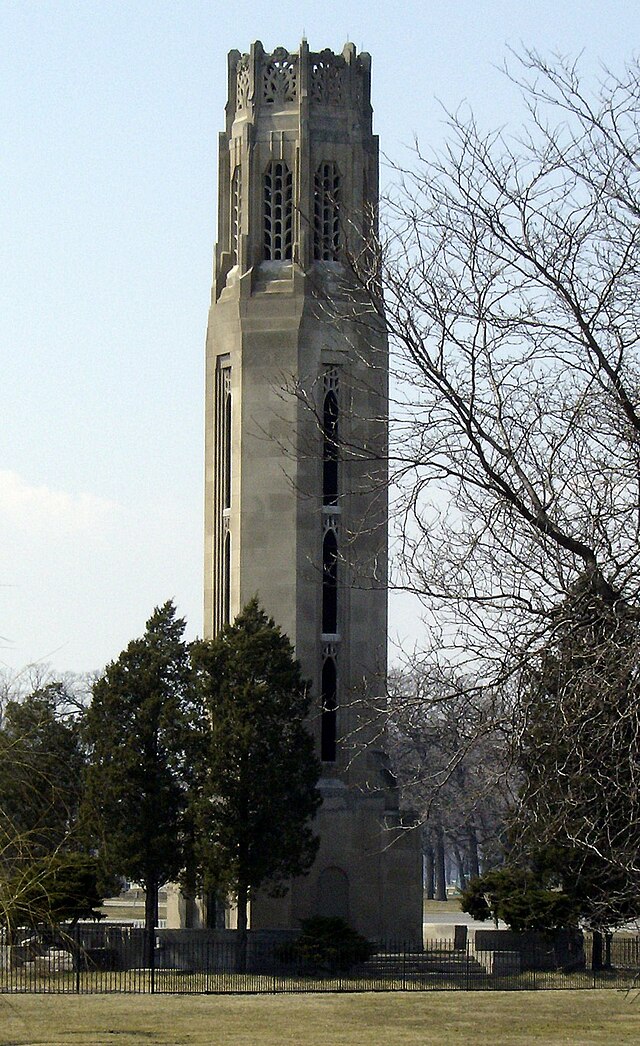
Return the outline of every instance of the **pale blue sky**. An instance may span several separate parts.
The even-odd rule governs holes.
[[[599,59],[617,69],[640,42],[640,5],[607,2],[444,2],[433,0],[390,4],[319,2],[112,0],[0,0],[0,489],[0,662],[15,668],[43,659],[61,671],[98,669],[141,631],[155,604],[174,597],[193,634],[201,631],[203,354],[215,233],[216,147],[226,96],[226,52],[260,38],[266,47],[296,47],[304,32],[312,49],[341,49],[347,38],[372,54],[375,122],[384,153],[400,158],[415,134],[436,146],[442,135],[441,102],[452,108],[466,98],[487,127],[518,118],[518,96],[498,70],[510,44],[575,55],[584,50],[584,68],[595,70]],[[392,633],[403,633],[408,619],[392,601]]]

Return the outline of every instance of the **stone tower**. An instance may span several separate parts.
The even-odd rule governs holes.
[[[293,882],[287,896],[275,900],[261,894],[252,898],[251,928],[298,927],[300,919],[313,914],[341,915],[368,937],[422,940],[421,864],[417,834],[401,828],[395,784],[376,739],[378,728],[370,710],[384,692],[387,631],[387,346],[383,322],[364,308],[347,260],[360,255],[375,220],[378,186],[378,142],[372,131],[369,57],[348,44],[342,53],[312,53],[304,40],[296,54],[280,48],[268,55],[258,41],[247,54],[229,53],[226,129],[220,134],[218,239],[207,341],[206,396],[205,634],[212,635],[255,595],[292,641],[304,673],[313,685],[314,709],[309,722],[322,763],[322,805],[316,825],[322,842],[311,874]]]

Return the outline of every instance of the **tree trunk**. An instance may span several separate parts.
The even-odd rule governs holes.
[[[434,860],[434,849],[430,838],[425,834],[425,847],[424,851],[425,871],[425,884],[426,898],[433,901],[435,894],[435,882],[434,873],[435,869]]]
[[[468,844],[469,866],[469,878],[479,878],[480,873],[477,834],[475,825],[468,825]]]
[[[466,890],[467,880],[465,871],[464,858],[456,841],[453,845],[454,854],[456,862],[457,870],[458,883],[460,890]]]
[[[237,898],[237,930],[238,936],[237,959],[237,970],[240,972],[246,972],[247,962],[247,919],[248,897],[248,887],[246,883],[240,883],[238,887]]]
[[[226,913],[226,901],[220,894],[213,890],[207,892],[205,900],[205,924],[207,929],[225,929],[226,923],[225,915]]]
[[[435,899],[441,901],[447,901],[446,885],[445,866],[444,833],[441,826],[436,826],[434,830],[435,843],[434,854]]]
[[[216,929],[217,911],[216,895],[215,891],[209,890],[205,896],[205,927],[208,929]]]
[[[155,955],[155,929],[157,925],[158,917],[158,884],[156,880],[152,879],[148,879],[145,886],[145,964],[149,969],[153,970],[154,959]]]
[[[603,935],[601,931],[597,930],[593,930],[592,937],[592,969],[595,971],[603,969]]]

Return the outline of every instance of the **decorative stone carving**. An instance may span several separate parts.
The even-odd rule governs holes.
[[[338,105],[342,104],[344,93],[343,87],[344,61],[329,50],[323,50],[311,64],[311,97],[313,101],[323,104]]]
[[[295,101],[297,92],[297,60],[285,48],[278,48],[265,62],[263,73],[263,102],[268,105],[280,105]]]
[[[327,512],[325,507],[322,517],[323,527],[323,536],[331,529],[338,538],[339,534],[340,513],[335,506],[331,506],[332,511]]]
[[[249,55],[244,54],[241,58],[237,65],[236,78],[236,108],[238,111],[247,107],[249,98],[250,83],[249,60]]]
[[[339,642],[330,642],[322,644],[322,657],[323,663],[328,658],[333,659],[336,663],[338,654]]]
[[[337,367],[331,367],[324,373],[324,388],[325,394],[331,391],[337,394],[339,383],[339,373]]]

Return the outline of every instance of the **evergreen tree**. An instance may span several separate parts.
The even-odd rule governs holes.
[[[621,598],[609,593],[595,578],[585,574],[557,610],[550,642],[525,676],[519,754],[522,783],[512,825],[512,856],[525,860],[542,881],[561,888],[571,897],[583,920],[595,930],[606,929],[639,913],[640,792],[639,678],[640,632],[637,612]]]
[[[0,859],[5,875],[11,876],[18,867],[72,845],[72,837],[75,831],[80,799],[82,770],[84,758],[78,718],[61,712],[67,698],[64,686],[60,683],[51,683],[18,700],[9,700],[4,707],[0,732]]]
[[[59,852],[20,867],[9,879],[0,883],[0,904],[7,926],[11,929],[18,926],[38,926],[44,923],[53,925],[68,921],[74,924],[81,918],[101,918],[100,907],[103,901],[105,884],[100,863],[97,857],[78,852]]]
[[[601,964],[603,934],[640,913],[640,800],[639,795],[640,753],[638,661],[640,657],[640,632],[637,611],[601,584],[598,575],[584,574],[555,612],[550,641],[524,671],[517,751],[521,785],[510,819],[510,841],[506,866],[472,881],[463,898],[463,908],[477,918],[502,917],[513,929],[551,929],[587,926],[594,933],[593,966]]]
[[[475,919],[481,921],[490,919],[503,920],[513,930],[517,932],[532,930],[547,932],[577,927],[580,914],[579,908],[573,898],[532,871],[512,865],[492,870],[480,877],[473,879],[462,893],[461,908]]]
[[[309,823],[321,802],[316,786],[320,769],[312,738],[304,726],[310,698],[289,640],[253,599],[237,617],[234,624],[223,629],[213,641],[197,644],[192,653],[201,700],[211,723],[201,768],[202,780],[196,816],[198,849],[205,889],[234,894],[237,900],[240,966],[246,955],[247,908],[250,892],[260,886],[277,895],[286,891],[286,880],[309,870],[319,845]]]
[[[190,839],[188,801],[191,762],[190,741],[195,721],[188,648],[183,639],[185,621],[176,617],[174,605],[170,601],[153,612],[143,637],[132,641],[95,684],[92,704],[87,714],[86,731],[90,751],[82,818],[110,873],[141,882],[146,892],[145,927],[150,936],[157,923],[158,888],[165,882],[179,877],[187,861]]]

